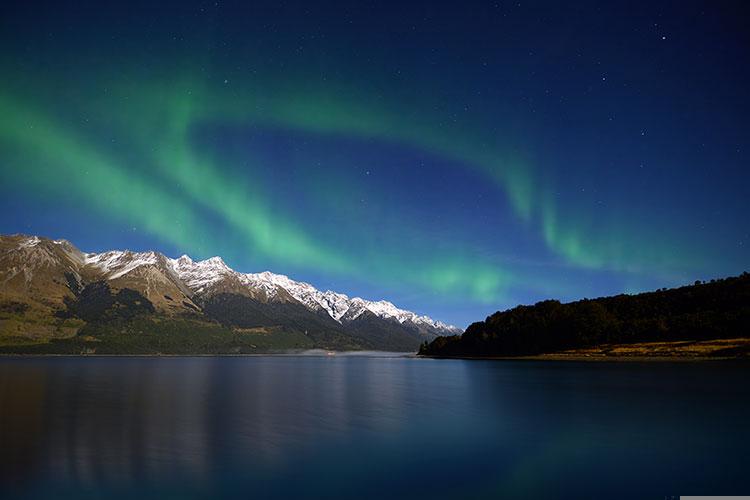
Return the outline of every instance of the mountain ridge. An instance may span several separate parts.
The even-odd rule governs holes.
[[[268,271],[257,273],[243,273],[233,270],[218,256],[196,261],[185,254],[175,259],[154,251],[113,250],[97,253],[84,253],[67,240],[17,234],[0,237],[0,336],[41,340],[63,337],[76,327],[69,324],[64,335],[51,317],[64,319],[73,323],[78,320],[106,329],[113,313],[119,320],[139,318],[198,321],[214,326],[219,325],[234,332],[261,328],[264,333],[282,331],[286,336],[302,335],[299,347],[408,350],[415,350],[422,342],[439,336],[459,333],[461,329],[397,307],[387,300],[371,301],[329,290],[321,291],[310,284]],[[105,316],[99,318],[91,312],[89,299],[110,309],[95,309]],[[134,316],[117,317],[129,307],[140,312]],[[121,303],[117,297],[130,297],[131,301]],[[140,295],[142,300],[129,292],[119,295],[125,289]],[[140,308],[146,302],[154,309]],[[89,311],[84,320],[81,315],[84,310]],[[28,312],[17,313],[19,307]]]

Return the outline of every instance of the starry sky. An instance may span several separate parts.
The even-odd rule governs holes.
[[[204,258],[220,254],[231,267],[244,272],[271,270],[314,285],[370,299],[386,298],[401,306],[463,327],[499,309],[552,297],[564,300],[646,290],[739,273],[750,268],[750,128],[746,124],[750,111],[750,38],[742,2],[285,2],[180,2],[2,2],[0,16],[0,232],[66,238],[85,251],[125,248]]]

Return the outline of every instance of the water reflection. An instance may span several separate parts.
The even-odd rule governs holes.
[[[733,493],[738,486],[750,487],[742,469],[750,414],[748,372],[743,365],[616,365],[442,361],[397,358],[305,357],[208,358],[40,358],[0,359],[0,496],[45,497],[228,497],[413,498],[493,498],[530,493],[557,499],[585,495],[630,496],[645,486],[660,495],[687,493]],[[626,477],[639,477],[639,482],[623,482]]]
[[[39,485],[38,481],[95,491],[98,487],[126,489],[138,484],[209,483],[231,470],[247,468],[240,479],[265,480],[299,466],[300,457],[352,448],[383,435],[393,439],[408,431],[410,410],[415,410],[413,389],[418,382],[413,363],[398,359],[273,357],[265,358],[94,358],[20,359],[0,361],[0,445],[4,451],[0,459],[1,480],[16,491]],[[434,394],[435,400],[447,395]]]
[[[0,363],[0,388],[3,404],[1,437],[3,450],[12,449],[3,459],[29,455],[35,466],[1,467],[3,479],[13,482],[30,481],[41,469],[55,481],[74,482],[86,487],[101,483],[125,483],[142,474],[158,475],[167,468],[182,471],[195,477],[204,473],[208,455],[205,399],[210,381],[210,365],[203,363],[191,364],[182,371],[164,364],[139,362],[135,360],[65,360]]]
[[[486,415],[502,415],[497,435],[505,435],[504,460],[500,460],[491,480],[484,485],[483,494],[489,498],[529,496],[534,498],[615,497],[666,496],[678,494],[728,494],[746,489],[749,481],[743,477],[744,457],[750,433],[747,424],[750,413],[750,368],[744,364],[616,363],[603,366],[597,363],[533,363],[521,362],[501,364],[481,362],[472,370],[474,399],[494,406],[486,411]]]

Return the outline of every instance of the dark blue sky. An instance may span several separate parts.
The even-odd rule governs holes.
[[[649,289],[740,273],[750,267],[750,203],[748,65],[750,35],[742,2],[455,2],[180,2],[3,3],[0,15],[0,231],[64,237],[88,252],[113,248],[156,249],[175,257],[183,252],[199,258],[218,254],[239,271],[271,270],[327,288],[372,299],[387,298],[398,305],[463,326],[499,309],[552,297],[565,300]]]

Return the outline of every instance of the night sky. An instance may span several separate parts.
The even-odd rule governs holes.
[[[173,257],[186,253],[198,259],[220,254],[231,267],[244,272],[271,270],[320,287],[372,299],[387,298],[402,307],[462,326],[500,309],[553,297],[564,300],[646,290],[739,273],[750,268],[750,97],[750,32],[742,2],[352,2],[186,2],[4,2],[0,8],[0,232],[66,238],[86,252],[110,249],[159,250]]]

